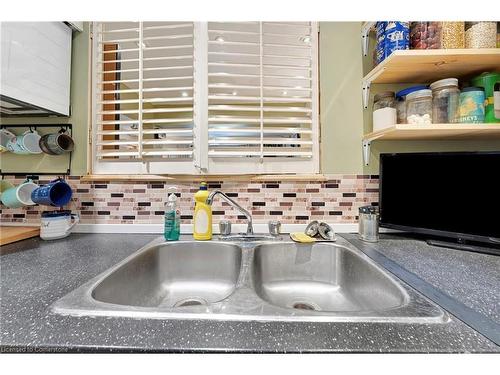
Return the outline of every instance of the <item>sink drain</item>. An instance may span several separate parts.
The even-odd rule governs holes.
[[[320,310],[319,307],[314,304],[306,302],[296,302],[292,304],[292,307],[296,309],[305,310],[316,311]]]
[[[186,298],[175,303],[174,306],[175,307],[183,307],[192,306],[203,305],[207,305],[207,301],[201,298]]]

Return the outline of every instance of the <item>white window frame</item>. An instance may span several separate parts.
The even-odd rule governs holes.
[[[311,71],[312,77],[312,111],[311,115],[312,147],[312,158],[292,160],[283,160],[283,158],[260,158],[256,161],[245,161],[222,158],[209,158],[208,153],[208,22],[194,22],[194,57],[193,62],[194,70],[193,145],[194,151],[192,160],[158,160],[104,161],[97,158],[97,145],[98,137],[97,133],[98,109],[98,93],[99,73],[96,67],[99,51],[99,41],[94,31],[99,27],[100,22],[93,22],[91,36],[91,120],[89,137],[91,144],[89,148],[91,165],[90,170],[91,174],[118,175],[178,174],[195,175],[219,175],[258,174],[320,174],[320,143],[319,108],[319,65],[318,22],[311,22],[311,41],[316,58],[312,59]]]

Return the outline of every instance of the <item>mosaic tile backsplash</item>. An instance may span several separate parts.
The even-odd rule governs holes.
[[[266,223],[271,219],[276,219],[285,224],[305,224],[312,220],[319,220],[331,223],[356,223],[358,218],[358,207],[370,204],[376,204],[378,199],[378,176],[370,175],[330,175],[328,181],[276,181],[272,182],[208,181],[209,190],[220,189],[250,211],[255,223]],[[167,189],[171,186],[177,187],[182,223],[188,224],[192,222],[194,203],[193,195],[198,190],[199,182],[136,182],[97,182],[83,181],[77,176],[71,176],[66,180],[73,188],[72,202],[64,208],[80,215],[81,223],[94,224],[104,223],[111,224],[134,224],[163,223],[164,206],[167,198]],[[1,205],[1,222],[18,222],[32,224],[39,224],[41,211],[55,209],[45,206],[32,206],[15,209],[11,209]],[[213,205],[213,220],[215,224],[221,219],[229,219],[236,223],[244,223],[244,219],[226,203],[217,198]],[[8,176],[3,177],[16,185],[24,181],[25,176]],[[56,176],[39,176],[38,184],[44,184],[56,178]]]

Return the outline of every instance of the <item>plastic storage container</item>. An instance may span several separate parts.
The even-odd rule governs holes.
[[[374,52],[374,64],[377,65],[383,61],[385,57],[385,30],[386,22],[382,21],[378,21],[380,22],[377,22],[375,28],[376,40],[376,44]]]
[[[375,26],[376,34],[376,44],[374,52],[374,61],[375,65],[379,64],[386,58],[390,56],[393,51],[398,50],[405,50],[409,48],[409,22],[395,21],[378,21]]]
[[[459,106],[459,123],[483,123],[485,118],[485,93],[484,88],[480,87],[468,87],[463,89],[460,95]]]
[[[441,49],[441,35],[442,23],[434,21],[430,22],[424,21],[426,22],[411,22],[410,29],[410,49]]]
[[[497,30],[497,26],[496,22],[484,21],[479,22],[465,22],[465,48],[496,48]]]
[[[397,124],[406,124],[406,96],[412,92],[429,88],[423,84],[418,86],[414,86],[398,91],[395,95],[396,102],[397,120]]]
[[[409,22],[395,21],[387,21],[385,28],[385,43],[384,47],[385,53],[385,58],[389,57],[393,51],[400,50],[405,50],[409,48]]]
[[[460,91],[458,87],[458,79],[454,78],[447,78],[435,82],[430,85],[430,89],[432,90],[432,122],[436,124],[449,123],[458,123],[458,108]]]
[[[441,39],[441,47],[444,49],[460,49],[465,48],[465,22],[461,21],[454,22],[450,22],[442,22]]]
[[[429,89],[423,89],[411,93],[407,95],[406,100],[406,113],[407,123],[415,125],[430,124],[432,123],[432,91]]]
[[[471,85],[484,88],[485,98],[485,117],[484,122],[489,123],[500,123],[500,117],[497,113],[500,109],[498,102],[498,98],[500,89],[500,73],[490,72],[485,72],[476,77],[471,79]],[[497,96],[497,105],[495,105],[495,96]]]
[[[375,95],[374,99],[373,110],[373,131],[377,131],[394,125],[397,123],[397,114],[395,102],[395,96],[394,92],[390,91],[385,91]]]
[[[496,47],[499,48],[500,48],[500,22],[497,22],[497,32]]]

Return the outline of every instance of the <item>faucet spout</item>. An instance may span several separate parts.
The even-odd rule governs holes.
[[[211,206],[216,195],[219,195],[228,203],[243,214],[245,216],[248,223],[247,228],[247,234],[250,235],[254,233],[253,231],[252,218],[251,214],[232,199],[226,195],[226,194],[219,190],[215,190],[211,192],[206,200],[206,203]]]

